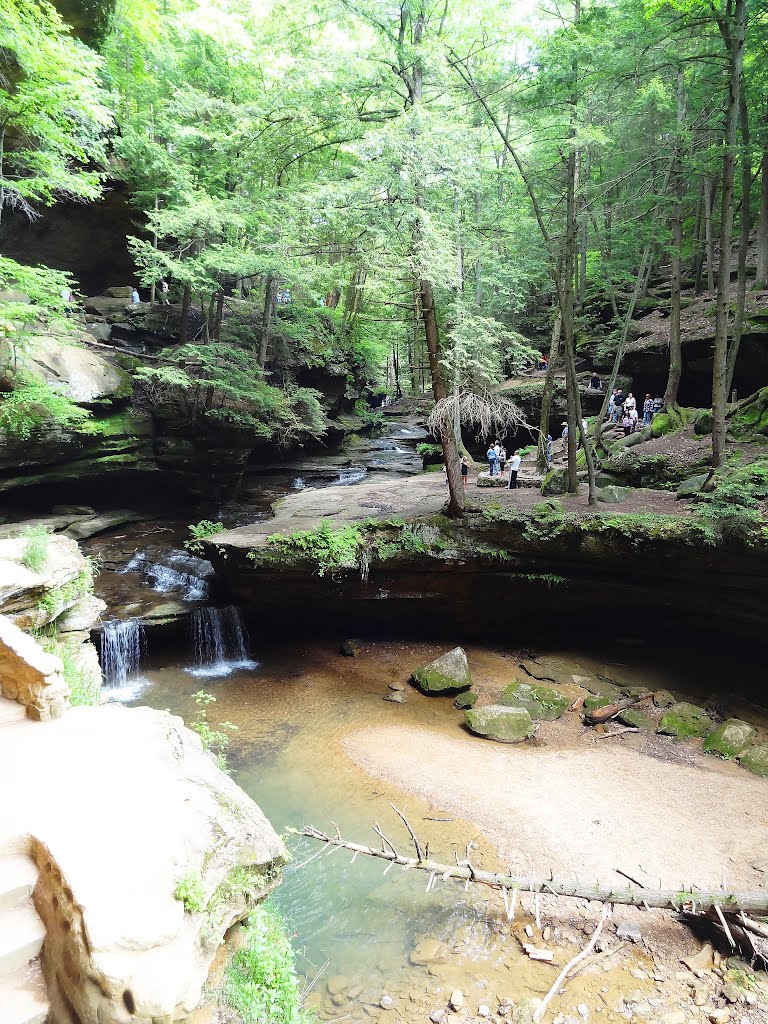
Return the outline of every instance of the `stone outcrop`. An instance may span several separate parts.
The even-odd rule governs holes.
[[[127,1024],[184,1021],[198,1004],[211,962],[225,932],[277,883],[284,857],[283,844],[257,806],[222,772],[195,734],[167,712],[110,705],[76,709],[44,727],[23,720],[1,727],[0,776],[18,780],[6,790],[0,815],[0,849],[31,854],[39,872],[33,901],[46,930],[42,959],[54,1024]],[[182,902],[182,879],[195,891],[198,900]]]
[[[85,575],[89,573],[88,564],[74,539],[53,534],[48,540],[45,563],[37,572],[23,564],[27,540],[22,536],[0,540],[0,613],[7,615],[19,628],[27,630],[41,627],[51,622],[81,599],[86,591]]]
[[[116,399],[129,397],[132,389],[129,374],[92,349],[69,343],[57,337],[44,335],[30,339],[28,350],[24,353],[22,366],[27,375],[40,378],[76,403],[88,407]]]
[[[70,692],[63,675],[63,665],[61,659],[52,654],[46,653],[32,637],[20,629],[7,617],[0,615],[0,695],[24,705],[31,719],[46,721],[59,717],[68,709]]]

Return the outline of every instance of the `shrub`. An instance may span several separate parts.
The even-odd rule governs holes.
[[[200,872],[188,872],[177,881],[173,896],[183,903],[185,911],[189,913],[199,913],[205,909],[207,902]]]
[[[50,536],[49,530],[42,526],[32,526],[25,529],[22,535],[26,540],[22,561],[33,572],[38,573],[42,570],[46,563],[48,555]]]
[[[353,568],[357,566],[363,543],[363,536],[358,525],[345,525],[335,530],[330,527],[327,521],[324,521],[318,530],[297,532],[286,537],[279,535],[273,535],[268,538],[268,543],[279,551],[304,555],[314,562],[319,576],[340,568]]]
[[[79,426],[90,416],[89,412],[81,408],[43,381],[21,376],[17,377],[15,389],[7,394],[0,395],[0,429],[16,439],[25,440],[42,427],[66,428]]]
[[[260,905],[251,917],[244,946],[236,953],[226,974],[223,993],[226,1003],[242,1018],[243,1024],[300,1024],[310,1016],[301,1008],[301,997],[294,967],[294,956],[282,919],[278,913],[267,905]]]
[[[74,706],[95,706],[101,703],[102,699],[100,681],[88,669],[83,659],[82,645],[73,640],[60,641],[54,636],[45,636],[38,639],[45,651],[60,657],[63,667],[63,677],[70,690],[70,703]]]
[[[184,542],[184,547],[192,553],[198,556],[204,556],[204,550],[201,541],[225,530],[224,525],[220,522],[215,522],[208,520],[203,520],[196,524],[190,524],[188,527],[192,538]]]
[[[228,721],[218,723],[218,729],[208,721],[207,708],[216,702],[216,697],[204,690],[200,690],[193,695],[198,710],[197,719],[189,726],[200,738],[204,749],[212,752],[216,758],[219,769],[227,774],[231,774],[227,757],[227,749],[229,745],[229,732],[236,731],[237,727]]]

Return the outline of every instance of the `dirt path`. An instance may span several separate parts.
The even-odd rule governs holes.
[[[366,728],[346,736],[345,748],[354,761],[371,774],[415,796],[476,823],[496,844],[513,870],[589,880],[618,883],[617,867],[653,887],[719,887],[758,889],[767,879],[750,866],[768,847],[768,784],[732,766],[669,764],[620,747],[612,739],[578,750],[504,746],[468,736],[447,737],[427,729],[388,726]]]

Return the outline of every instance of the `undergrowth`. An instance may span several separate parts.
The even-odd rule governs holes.
[[[201,876],[198,872],[190,871],[181,877],[177,882],[174,892],[174,897],[183,903],[185,911],[189,913],[199,913],[205,909],[207,902]]]
[[[322,524],[317,530],[299,531],[287,536],[273,535],[268,538],[268,543],[276,553],[295,554],[306,556],[315,566],[319,577],[337,569],[357,567],[364,544],[363,532],[358,524],[351,524],[332,529],[326,520]],[[249,552],[248,558],[255,560],[259,557],[256,552]]]
[[[228,762],[227,752],[230,740],[229,733],[238,730],[236,726],[228,721],[221,722],[216,726],[211,724],[208,719],[208,707],[216,703],[216,697],[202,689],[192,695],[198,709],[196,720],[188,726],[200,737],[204,749],[211,752],[216,758],[219,769],[227,774],[232,774]]]
[[[23,531],[22,536],[25,540],[25,545],[22,560],[25,566],[35,573],[39,573],[44,567],[47,561],[49,551],[50,531],[45,526],[30,526]]]
[[[18,375],[14,391],[0,395],[0,429],[13,438],[20,440],[28,440],[40,428],[67,428],[82,425],[90,415],[88,411],[81,408],[65,396],[43,381]]]

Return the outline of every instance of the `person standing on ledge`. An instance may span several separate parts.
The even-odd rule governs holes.
[[[466,455],[462,456],[461,463],[462,485],[466,487],[468,477],[469,467],[468,461]]]
[[[132,289],[131,302],[132,305],[138,305],[140,301],[139,291],[135,287]]]
[[[489,465],[489,476],[492,477],[495,475],[498,462],[496,450],[494,446],[490,446],[486,454]]]
[[[508,489],[517,489],[518,487],[517,478],[521,463],[521,457],[517,449],[515,449],[509,462],[509,474]]]

